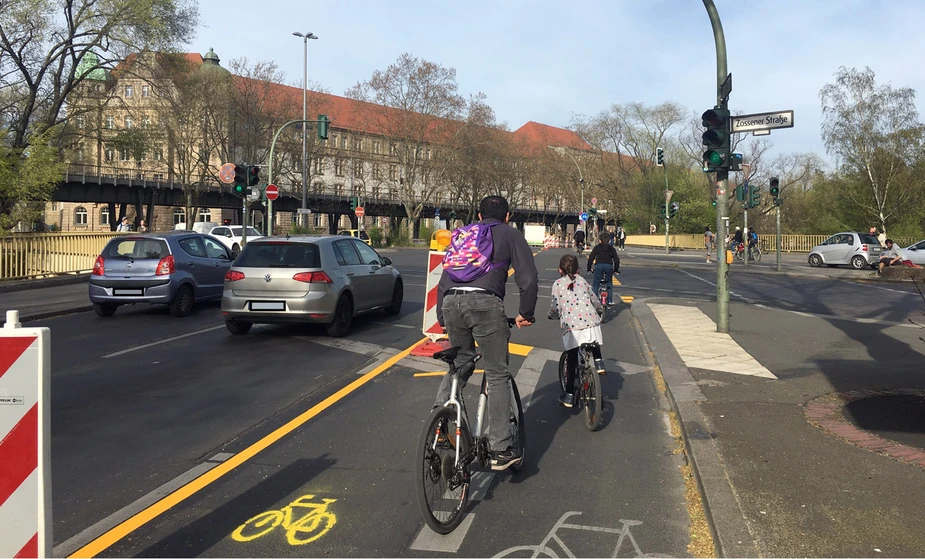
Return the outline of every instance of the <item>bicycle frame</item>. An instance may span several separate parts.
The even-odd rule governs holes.
[[[461,373],[452,362],[450,366],[451,382],[449,397],[444,407],[455,407],[457,418],[457,428],[455,434],[455,460],[454,465],[459,465],[461,459],[460,452],[461,431],[458,426],[465,425],[470,428],[474,441],[478,441],[481,436],[481,432],[487,401],[487,388],[486,379],[483,375],[478,404],[475,428],[471,430],[469,419],[465,409],[464,399],[459,389]],[[474,370],[475,363],[482,358],[481,354],[477,353],[464,364],[460,370],[465,371],[470,368]],[[436,438],[433,445],[436,450]]]

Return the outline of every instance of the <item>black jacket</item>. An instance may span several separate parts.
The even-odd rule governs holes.
[[[575,242],[584,242],[585,238],[585,234],[583,231],[579,230],[574,233],[573,238]]]
[[[594,262],[602,264],[614,264],[615,270],[619,268],[619,257],[615,248],[609,244],[605,243],[598,243],[592,250],[588,257],[588,264],[587,268],[589,272],[592,271]]]
[[[438,284],[436,308],[439,324],[444,325],[442,306],[446,291],[453,287],[475,287],[483,289],[503,300],[505,296],[505,287],[510,267],[514,269],[514,279],[520,291],[519,314],[526,319],[533,319],[538,293],[538,275],[533,254],[522,233],[497,219],[483,219],[482,223],[496,223],[500,224],[492,228],[493,249],[492,262],[501,265],[469,283],[458,283],[451,280],[444,271]]]

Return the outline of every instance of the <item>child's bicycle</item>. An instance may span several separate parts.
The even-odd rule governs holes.
[[[576,383],[576,402],[579,409],[583,410],[585,419],[585,425],[588,430],[595,431],[600,427],[603,404],[601,382],[594,364],[593,349],[600,345],[596,342],[582,344],[579,348],[578,357],[578,367]],[[567,392],[567,352],[563,352],[560,357],[559,364],[559,379],[562,392]]]
[[[435,532],[445,534],[452,532],[462,520],[468,500],[472,466],[482,469],[489,467],[490,459],[488,439],[482,435],[488,398],[487,379],[483,374],[474,426],[470,423],[460,385],[474,372],[475,364],[482,356],[478,353],[457,368],[454,361],[461,347],[454,347],[434,354],[433,358],[442,360],[448,364],[451,381],[450,394],[446,403],[432,411],[420,436],[416,456],[421,462],[416,466],[418,503],[427,525]],[[521,449],[521,459],[509,467],[515,474],[523,469],[525,462],[525,428],[522,402],[515,381],[510,379],[511,396],[510,420],[514,434],[513,447]],[[509,326],[513,326],[514,320],[508,319]]]

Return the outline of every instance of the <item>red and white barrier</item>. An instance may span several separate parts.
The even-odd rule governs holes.
[[[0,557],[48,557],[52,549],[50,439],[50,330],[46,328],[21,328],[17,311],[8,311],[5,327],[0,330]]]
[[[445,336],[442,328],[439,324],[437,316],[437,289],[443,270],[442,263],[446,252],[430,251],[428,255],[425,304],[423,324],[423,334],[434,341]]]

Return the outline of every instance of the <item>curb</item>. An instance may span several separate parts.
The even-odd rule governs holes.
[[[718,557],[760,557],[758,546],[747,524],[744,515],[727,474],[726,469],[715,442],[712,426],[697,404],[708,401],[644,300],[637,300],[629,309],[640,325],[641,342],[649,351],[645,358],[653,359],[659,368],[666,383],[668,400],[679,421],[686,450],[703,499],[703,507],[711,531]]]
[[[20,311],[19,321],[24,323],[53,318],[76,313],[89,311],[93,310],[92,305],[86,304],[82,304],[79,306],[69,307],[53,311],[49,311],[34,313]],[[0,326],[4,325],[6,321],[5,315],[0,316]]]

